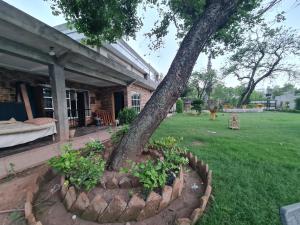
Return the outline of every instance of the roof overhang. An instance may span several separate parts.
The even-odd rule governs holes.
[[[100,86],[119,85],[127,85],[133,82],[150,90],[154,90],[158,84],[150,80],[147,80],[129,70],[122,65],[111,59],[105,57],[88,47],[83,45],[57,30],[49,26],[12,6],[0,0],[0,54],[0,65],[12,69],[25,70],[47,76],[48,74],[48,65],[55,64],[59,64],[65,67],[66,72],[66,79],[86,82],[88,77],[94,85]],[[49,56],[50,47],[54,47],[55,56]],[[93,81],[99,80],[99,85],[98,84]]]

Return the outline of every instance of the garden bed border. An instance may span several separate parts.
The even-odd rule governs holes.
[[[124,201],[124,205],[123,214],[119,216],[122,217],[127,212],[129,218],[131,219],[136,216],[137,220],[140,221],[153,216],[166,207],[174,200],[180,196],[184,185],[183,170],[181,167],[179,176],[175,180],[172,187],[166,185],[161,196],[154,192],[151,192],[146,201],[140,198],[135,195],[127,202]],[[212,190],[212,173],[207,164],[200,160],[190,152],[186,154],[186,155],[189,160],[189,164],[192,169],[196,171],[203,181],[204,189],[204,194],[199,200],[199,207],[193,210],[193,211],[189,218],[177,218],[175,222],[176,225],[194,225],[201,217],[203,215],[208,203]],[[25,205],[25,215],[28,225],[42,225],[41,221],[37,221],[33,211],[33,202],[36,195],[39,191],[39,189],[42,184],[56,175],[51,168],[45,172],[41,173],[35,178],[33,188],[27,191]],[[62,177],[60,183],[61,187],[60,192],[60,197],[64,196],[64,202],[65,206],[69,206],[70,210],[79,198],[84,208],[82,212],[81,212],[82,208],[74,207],[75,211],[82,213],[86,210],[94,207],[89,207],[93,200],[89,201],[86,195],[83,191],[78,195],[76,195],[75,189],[66,187],[64,178]],[[131,210],[128,206],[133,198],[139,203],[135,206],[136,211],[135,215],[131,215],[134,210]],[[105,214],[108,209],[112,201],[120,201],[116,195],[115,197],[103,211],[101,215]],[[67,203],[65,199],[68,192],[71,196],[71,202]],[[128,222],[126,221],[114,221],[117,222]],[[101,216],[99,218],[101,223]]]

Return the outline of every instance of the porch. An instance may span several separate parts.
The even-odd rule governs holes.
[[[39,146],[42,142],[38,142],[39,145],[35,145],[31,146],[30,150],[25,151],[15,154],[3,157],[0,158],[0,179],[5,177],[9,175],[13,172],[20,172],[33,167],[40,165],[44,163],[51,158],[60,154],[61,153],[61,149],[64,144],[71,143],[74,148],[78,149],[82,147],[92,138],[100,141],[105,144],[110,138],[110,134],[107,129],[100,129],[88,134],[79,137],[75,137],[71,140],[67,141],[58,141],[54,143],[47,143],[43,146]]]
[[[115,60],[109,55],[105,56],[101,54],[98,48],[83,45],[77,41],[0,0],[0,110],[0,120],[8,120],[13,117],[21,122],[40,117],[48,117],[55,118],[57,135],[54,139],[60,143],[69,140],[69,128],[96,125],[105,126],[114,124],[119,110],[128,105],[128,94],[129,86],[133,84],[145,89],[150,93],[154,90],[157,84],[143,76],[138,75],[130,65],[126,65]],[[96,118],[103,117],[99,123]],[[145,103],[148,98],[144,97]],[[140,94],[137,99],[140,101]],[[140,109],[140,104],[136,107]]]

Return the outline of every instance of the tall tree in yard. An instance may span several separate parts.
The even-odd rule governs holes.
[[[239,101],[238,107],[249,103],[251,94],[252,94],[258,84],[266,79],[272,79],[286,75],[290,77],[295,77],[297,73],[295,72],[294,65],[289,64],[286,59],[291,56],[294,57],[299,56],[300,52],[300,37],[293,30],[283,27],[270,28],[266,24],[262,24],[251,31],[249,35],[245,37],[245,41],[229,59],[229,65],[225,70],[225,74],[232,74],[238,78],[241,82],[245,82],[246,84]]]
[[[199,99],[204,99],[205,95],[209,99],[213,89],[213,86],[216,82],[217,84],[217,75],[216,71],[212,69],[211,58],[212,58],[212,54],[210,54],[208,58],[208,60],[207,71],[204,72],[194,71],[191,75],[188,86],[196,91],[198,100]]]
[[[74,24],[77,30],[85,34],[87,38],[86,43],[92,45],[98,45],[105,41],[114,41],[123,36],[129,36],[134,37],[135,33],[142,25],[141,20],[137,15],[137,8],[141,3],[144,7],[155,6],[159,9],[160,19],[147,35],[154,38],[152,49],[158,49],[163,42],[163,39],[168,32],[168,28],[170,24],[174,24],[178,30],[177,37],[182,39],[179,49],[171,65],[167,74],[141,112],[130,127],[129,131],[123,138],[113,153],[109,165],[110,169],[117,169],[121,166],[123,161],[128,158],[133,158],[140,153],[143,147],[147,142],[155,130],[166,116],[169,110],[181,94],[185,89],[190,76],[196,61],[200,53],[209,43],[212,44],[212,40],[226,44],[230,44],[230,40],[236,40],[237,35],[244,29],[239,29],[238,24],[250,24],[256,21],[257,17],[251,11],[259,6],[262,0],[193,0],[189,1],[181,0],[134,0],[130,1],[124,0],[103,0],[99,1],[87,0],[48,0],[53,2],[52,9],[55,14],[63,13],[68,21]]]

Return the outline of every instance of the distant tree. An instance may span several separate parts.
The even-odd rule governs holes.
[[[296,98],[298,99],[295,99],[295,105],[296,103],[295,108],[296,110],[300,110],[300,98]]]
[[[250,97],[258,83],[268,78],[270,79],[278,77],[282,75],[295,76],[294,65],[290,65],[286,60],[288,56],[296,56],[300,54],[300,38],[295,31],[284,27],[271,28],[264,24],[257,27],[247,36],[245,38],[244,44],[236,50],[236,51],[229,59],[228,65],[225,70],[225,74],[233,74],[242,82],[246,82],[246,85],[240,98],[238,105],[239,107],[250,102]]]
[[[250,98],[251,101],[258,101],[265,100],[266,98],[265,94],[262,92],[254,90],[251,95]]]
[[[282,95],[286,92],[292,92],[297,90],[295,86],[296,85],[294,85],[290,83],[285,83],[283,87],[275,86],[272,88],[272,95],[273,97]]]
[[[196,71],[192,73],[189,83],[189,87],[195,90],[197,99],[198,98],[201,99],[206,95],[209,97],[211,95],[213,87],[213,85],[216,81],[216,77],[217,75],[215,71],[213,70],[212,70],[208,72],[200,72]]]
[[[191,104],[192,106],[192,108],[190,109],[197,111],[195,112],[201,113],[203,101],[202,99],[196,99],[194,100],[193,100]]]
[[[211,97],[212,99],[217,100],[226,104],[229,104],[233,106],[236,106],[238,102],[239,96],[241,95],[243,87],[242,86],[232,87],[227,87],[223,84],[219,82],[214,86],[213,91]]]
[[[183,113],[183,106],[184,108],[183,104],[184,104],[182,99],[178,99],[176,102],[176,112],[179,113]]]
[[[205,96],[209,99],[211,94],[213,90],[213,86],[217,83],[217,75],[216,71],[212,69],[212,62],[211,64],[212,57],[212,53],[210,53],[208,57],[207,70],[204,72],[194,71],[191,75],[188,86],[189,88],[194,89],[197,94],[196,97],[203,100],[204,96]]]

